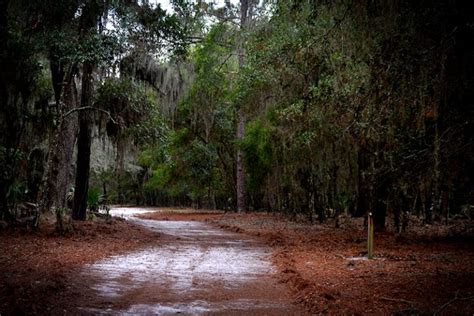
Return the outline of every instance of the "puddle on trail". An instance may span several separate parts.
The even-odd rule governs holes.
[[[96,291],[98,297],[109,303],[103,310],[91,307],[80,310],[93,314],[141,315],[146,314],[160,315],[165,314],[211,314],[259,312],[275,314],[285,314],[288,310],[288,302],[277,294],[281,289],[272,276],[275,271],[269,260],[270,253],[264,247],[249,239],[242,239],[241,235],[217,229],[203,222],[183,221],[159,221],[138,219],[132,215],[148,212],[150,210],[135,208],[118,208],[111,210],[111,214],[122,216],[150,229],[158,231],[168,237],[162,245],[123,255],[111,257],[85,267],[82,274],[95,280],[91,288]]]

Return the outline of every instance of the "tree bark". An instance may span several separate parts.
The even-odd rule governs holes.
[[[237,212],[240,213],[245,212],[246,208],[246,204],[245,183],[245,177],[244,154],[240,147],[237,151],[236,164],[236,191]],[[247,23],[248,4],[248,0],[240,0],[241,8],[241,13],[240,24],[241,34],[239,47],[238,51],[239,61],[239,68],[242,69],[245,67],[245,61],[244,36],[243,32]],[[245,114],[243,110],[242,105],[240,105],[237,114],[237,132],[236,137],[238,141],[243,140],[245,133]]]
[[[380,188],[377,190],[376,197],[373,210],[374,226],[376,231],[384,231],[385,229],[386,222],[387,206],[387,196],[386,189],[387,189],[384,184],[380,184]]]
[[[92,115],[90,111],[86,110],[79,113],[79,130],[77,152],[76,174],[74,200],[72,217],[76,220],[86,220],[87,202],[89,183],[90,160],[92,137]],[[92,34],[96,34],[98,21],[104,9],[102,1],[91,1],[84,7],[80,22],[81,26],[81,37],[83,39]],[[81,99],[81,107],[90,107],[92,103],[93,84],[92,79],[94,68],[94,63],[90,60],[84,60],[83,65]]]
[[[59,77],[53,75],[53,81],[67,82],[62,89],[57,91],[57,96],[56,101],[59,112],[58,126],[53,133],[49,144],[48,157],[41,190],[38,198],[40,207],[39,215],[49,210],[53,207],[58,210],[66,207],[66,200],[67,194],[71,181],[71,176],[74,144],[77,131],[77,118],[74,114],[63,118],[63,114],[73,109],[77,106],[77,93],[74,80],[75,74],[74,66],[70,67],[66,80],[62,75]],[[51,61],[51,71],[56,73],[54,61]],[[54,82],[53,86],[58,84]]]
[[[124,180],[124,171],[125,167],[124,163],[125,147],[125,141],[119,130],[119,131],[116,137],[116,179],[117,183],[118,203],[123,204],[126,202],[123,187],[122,185]]]
[[[90,163],[91,145],[92,142],[91,115],[90,111],[81,111],[79,114],[79,130],[77,150],[76,177],[73,210],[72,217],[76,220],[86,220],[87,201],[89,184]],[[92,79],[93,67],[90,62],[84,62],[83,67],[81,102],[81,107],[90,106],[92,94]]]
[[[368,181],[366,173],[367,173],[369,165],[368,157],[364,150],[365,149],[360,148],[358,152],[358,174],[357,189],[358,187],[357,202],[355,212],[353,215],[356,217],[361,217],[365,215],[370,209],[369,200],[370,199],[369,194]]]

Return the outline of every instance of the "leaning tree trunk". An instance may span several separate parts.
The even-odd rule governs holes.
[[[86,220],[87,201],[89,185],[90,159],[92,138],[91,119],[91,114],[89,110],[84,110],[79,113],[79,131],[77,149],[77,154],[76,173],[74,199],[73,207],[72,218],[76,220]],[[81,107],[84,108],[90,107],[92,94],[92,79],[93,67],[90,62],[84,62],[83,67],[81,102]]]
[[[243,152],[240,148],[237,150],[236,165],[236,193],[237,211],[240,213],[244,212],[246,208],[245,203],[245,177],[244,156]],[[248,0],[240,0],[241,8],[241,14],[240,27],[242,32],[240,42],[238,54],[239,58],[239,68],[243,69],[245,65],[245,56],[243,32],[245,30],[245,26],[247,22],[248,4]],[[238,117],[236,138],[239,142],[244,138],[245,132],[245,115],[241,104],[237,113]]]

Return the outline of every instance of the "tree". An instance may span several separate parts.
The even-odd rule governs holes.
[[[245,172],[243,151],[239,148],[237,151],[236,164],[236,190],[237,212],[241,213],[246,210],[245,195]],[[245,49],[244,34],[248,20],[249,5],[248,0],[240,0],[240,29],[241,33],[238,51],[239,61],[239,68],[242,69],[245,67]],[[236,138],[238,142],[243,140],[245,133],[245,115],[242,106],[240,106],[237,111],[237,131]]]
[[[79,132],[77,146],[76,175],[72,218],[76,220],[86,220],[86,215],[89,180],[90,165],[91,145],[92,140],[91,135],[91,130],[92,118],[90,111],[84,110],[79,113]],[[80,36],[84,38],[97,36],[97,30],[99,19],[104,13],[105,4],[98,1],[89,1],[84,7],[82,11],[80,26],[81,32]],[[91,107],[93,94],[93,73],[97,63],[93,60],[85,59],[82,65],[81,108],[87,108]]]
[[[39,193],[40,209],[48,209],[52,206],[59,208],[64,206],[69,174],[69,167],[72,157],[72,146],[75,136],[74,115],[63,118],[63,114],[75,106],[76,95],[74,82],[75,68],[73,63],[69,63],[65,54],[65,48],[60,37],[70,31],[69,21],[73,18],[78,4],[68,1],[60,2],[50,1],[40,4],[35,2],[15,1],[1,1],[5,6],[2,30],[6,34],[2,41],[5,45],[2,49],[2,70],[3,77],[0,90],[4,92],[2,103],[2,114],[9,114],[2,117],[2,128],[5,139],[1,141],[5,149],[5,165],[12,171],[10,179],[16,178],[15,182],[24,182],[27,187],[23,189],[29,192],[26,198],[33,202],[36,201],[38,188],[30,187],[30,175],[24,173],[21,168],[16,168],[12,157],[19,157],[19,162],[30,158],[33,152],[39,153],[35,159],[47,156],[49,160],[45,172],[45,180]],[[45,140],[49,140],[48,156],[38,145]],[[7,100],[21,100],[15,96],[17,90],[22,94],[21,103],[13,103]],[[11,154],[23,152],[22,157]],[[8,191],[10,184],[1,187]],[[2,208],[2,216],[9,211]],[[41,160],[30,163],[44,164]],[[49,102],[53,96],[55,103]],[[15,76],[19,80],[12,80]],[[15,113],[22,114],[17,117]]]
[[[126,139],[141,148],[140,162],[145,169],[127,183],[130,188],[153,203],[180,204],[227,208],[233,203],[241,213],[249,209],[267,209],[322,222],[342,214],[363,216],[372,211],[377,229],[384,229],[388,217],[392,215],[396,228],[402,231],[411,212],[428,223],[442,218],[447,222],[451,215],[472,204],[471,180],[473,140],[469,132],[472,127],[472,94],[469,89],[473,79],[472,15],[465,4],[421,1],[414,3],[335,2],[291,1],[263,2],[240,0],[240,8],[228,2],[223,6],[177,1],[179,9],[172,15],[146,1],[49,1],[43,6],[25,1],[2,1],[0,64],[3,70],[0,76],[0,123],[4,133],[0,134],[0,209],[2,218],[8,217],[20,200],[36,199],[32,183],[25,163],[47,155],[33,144],[38,137],[48,135],[48,154],[41,200],[41,210],[64,208],[76,131],[79,127],[74,218],[84,220],[89,179],[90,131],[96,121],[101,121],[120,149]],[[118,149],[115,179],[121,184],[125,176],[122,151]]]
[[[134,45],[136,45],[138,51],[145,49],[150,45],[147,42],[151,43],[153,51],[160,49],[163,41],[169,40],[173,40],[178,43],[181,30],[178,21],[173,17],[167,16],[165,11],[159,6],[153,8],[146,3],[143,6],[133,3],[128,6],[119,6],[116,11],[122,14],[123,25],[127,25],[129,29],[122,30],[129,36],[128,40],[135,39]],[[91,129],[92,119],[90,111],[81,111],[79,115],[79,125],[78,148],[75,189],[73,211],[73,218],[79,220],[86,220],[87,198],[89,180],[91,145]],[[107,16],[105,2],[96,2],[92,1],[87,3],[83,10],[81,18],[81,37],[94,39],[98,34],[98,23],[103,15]],[[82,84],[81,107],[87,109],[91,107],[93,94],[93,86],[92,77],[98,61],[85,57],[82,69]]]

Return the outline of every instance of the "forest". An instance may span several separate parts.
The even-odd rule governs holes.
[[[1,73],[1,178],[0,207],[2,219],[13,219],[21,202],[39,203],[42,213],[52,209],[65,213],[71,204],[73,218],[85,220],[88,200],[108,199],[108,203],[133,203],[150,205],[187,206],[237,210],[268,210],[293,216],[300,214],[318,222],[344,213],[359,217],[372,210],[380,228],[384,226],[388,213],[401,230],[409,213],[420,217],[427,223],[460,214],[470,215],[474,202],[471,182],[473,149],[472,128],[473,77],[472,12],[460,2],[384,2],[362,1],[249,3],[242,14],[231,3],[217,10],[203,2],[192,4],[176,2],[177,12],[171,16],[159,7],[124,1],[53,1],[47,2],[3,1]],[[117,149],[114,164],[90,170],[92,130],[99,136],[106,135]],[[124,151],[127,143],[135,149],[136,169],[124,167]],[[74,187],[73,201],[68,205],[66,199]]]
[[[452,287],[440,289],[436,310],[429,302],[417,305],[409,298],[383,297],[394,309],[356,310],[356,313],[398,313],[400,305],[409,305],[408,314],[441,313],[462,304],[451,312],[472,314],[474,288],[468,282],[474,280],[472,241],[474,234],[474,193],[472,183],[474,151],[474,9],[470,1],[446,0],[335,0],[224,0],[220,1],[188,0],[0,0],[0,234],[2,250],[0,261],[5,268],[13,260],[4,256],[13,242],[28,245],[36,238],[85,238],[89,234],[114,234],[118,231],[151,241],[151,233],[143,229],[135,216],[128,224],[113,219],[118,205],[153,210],[178,210],[142,217],[148,220],[181,220],[181,216],[195,216],[226,229],[266,238],[289,251],[302,240],[312,247],[311,233],[282,233],[294,225],[302,225],[333,247],[348,240],[365,245],[368,216],[373,216],[376,234],[388,252],[393,240],[416,243],[417,251],[435,252],[433,243],[440,241],[461,264],[452,280],[466,280],[457,292]],[[294,280],[306,278],[295,265],[288,277],[306,311],[320,313],[346,313],[354,309],[322,308],[315,292],[328,302],[339,295]],[[51,312],[32,305],[20,311],[6,297],[18,296],[24,290],[10,290],[22,282],[16,279],[10,285],[0,282],[0,314],[47,314]],[[270,309],[269,314],[305,314],[301,311]],[[287,267],[290,257],[275,259],[276,265]],[[97,241],[96,250],[114,254],[112,247],[99,250],[101,242]],[[150,314],[151,310],[137,309],[127,313]],[[124,241],[122,251],[136,247]],[[359,255],[342,250],[344,258]],[[85,255],[84,263],[100,258]],[[16,273],[4,268],[5,278]],[[411,252],[402,247],[400,258]],[[356,227],[356,238],[347,230]],[[434,237],[434,230],[448,233]],[[185,309],[184,314],[202,313]],[[163,235],[171,227],[161,227]],[[423,238],[426,248],[417,244]]]

